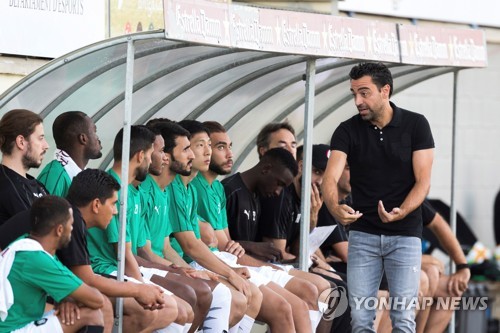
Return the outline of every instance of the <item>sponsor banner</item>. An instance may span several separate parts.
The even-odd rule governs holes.
[[[484,33],[480,30],[466,29],[432,28],[407,25],[400,25],[399,29],[402,59],[402,63],[407,63],[423,65],[452,66],[475,67],[483,67],[487,66],[487,52]]]
[[[241,5],[197,0],[165,0],[165,34],[167,38],[206,44],[262,51],[309,55],[317,57],[339,57],[380,61],[445,66],[462,66],[481,67],[486,65],[486,50],[483,31],[463,29],[420,28],[412,26],[400,26],[401,44],[396,25],[391,23],[327,15],[260,8]]]
[[[143,31],[150,31],[164,28],[163,1],[161,0],[109,0],[110,20],[110,37],[112,37]]]
[[[1,0],[0,5],[1,18],[0,23],[0,53],[52,58],[58,57],[81,47],[105,39],[105,2],[92,0]]]

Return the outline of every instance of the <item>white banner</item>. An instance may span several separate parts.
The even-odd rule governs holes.
[[[105,39],[105,1],[93,0],[0,0],[0,53],[53,58],[57,57],[86,45]]]

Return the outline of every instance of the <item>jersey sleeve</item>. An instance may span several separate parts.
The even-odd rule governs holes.
[[[423,226],[428,226],[432,221],[437,213],[435,209],[434,208],[426,198],[421,205],[422,216]]]
[[[351,139],[350,132],[347,124],[344,122],[339,125],[334,132],[331,139],[330,146],[331,150],[336,150],[341,151],[349,155],[350,151],[350,147]]]
[[[434,142],[430,126],[427,120],[423,115],[419,115],[413,135],[414,137],[412,141],[412,151],[435,148]]]

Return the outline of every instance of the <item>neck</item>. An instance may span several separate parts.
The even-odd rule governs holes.
[[[115,161],[112,167],[112,169],[120,178],[123,183],[123,179],[121,179],[122,175],[121,176],[122,170],[122,165],[121,161]],[[129,164],[128,176],[127,183],[128,184],[132,183],[135,179],[135,173],[134,175],[135,166],[134,166],[131,164]]]
[[[26,178],[27,173],[30,169],[26,169],[23,164],[21,158],[14,158],[13,156],[9,155],[3,155],[2,161],[2,165],[6,166],[20,175]]]
[[[83,152],[78,150],[79,149],[67,148],[63,148],[65,149],[60,149],[62,150],[68,154],[81,170],[84,170],[89,161],[89,159],[84,157],[84,153]]]
[[[393,110],[391,106],[388,102],[383,109],[380,115],[378,118],[371,121],[370,122],[374,125],[381,129],[388,125],[392,119],[393,115]]]
[[[158,176],[150,174],[150,175],[160,188],[163,190],[170,184],[173,179],[173,176],[170,180],[169,174],[168,176],[167,172],[162,172],[162,174]]]
[[[30,238],[40,243],[42,247],[44,250],[54,256],[58,246],[58,242],[51,237],[48,236],[40,237],[30,234]]]
[[[84,221],[86,225],[86,228],[89,229],[97,226],[97,221],[95,221],[93,217],[96,215],[92,212],[91,204],[88,205],[83,207],[79,207],[73,206],[73,213],[75,213],[75,209],[76,209],[80,212],[81,216]]]
[[[186,187],[197,175],[199,171],[195,169],[192,169],[191,172],[192,173],[188,176],[181,176],[182,181]]]
[[[205,172],[201,172],[203,176],[210,185],[215,181],[218,176],[219,175],[210,170],[209,170]]]
[[[259,171],[256,167],[254,167],[242,173],[241,172],[241,177],[245,185],[250,192],[255,193],[256,189],[256,181]]]

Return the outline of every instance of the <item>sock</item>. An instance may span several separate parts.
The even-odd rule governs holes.
[[[209,311],[203,323],[202,329],[204,333],[218,333],[229,330],[229,321],[231,298],[231,293],[229,289],[223,284],[219,283],[216,287],[212,292],[212,300]]]
[[[104,327],[102,326],[85,326],[81,331],[81,332],[88,333],[100,333],[104,332]]]
[[[184,326],[176,323],[171,323],[171,324],[164,328],[153,331],[156,333],[183,333],[184,331]]]
[[[187,323],[184,325],[184,329],[183,333],[187,333],[192,326],[192,323]]]
[[[477,241],[473,246],[468,253],[466,257],[467,263],[472,264],[479,264],[483,263],[486,259],[490,259],[491,257],[491,251],[487,248],[479,241]]]
[[[250,333],[252,329],[255,319],[245,314],[243,318],[234,326],[229,329],[229,333]]]
[[[311,322],[312,332],[315,332],[318,325],[321,319],[322,315],[323,314],[319,311],[315,310],[309,310],[309,314]]]

